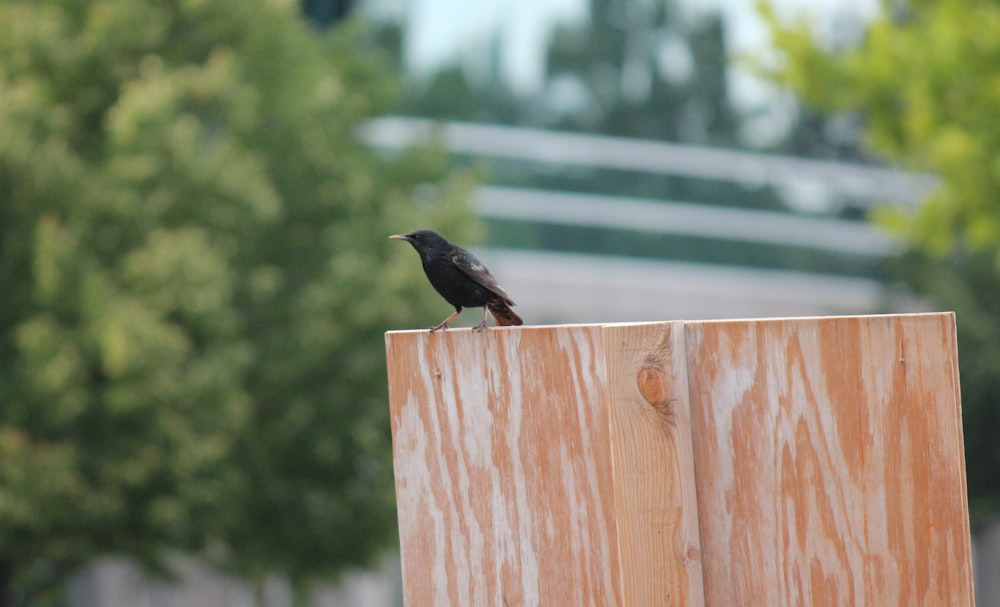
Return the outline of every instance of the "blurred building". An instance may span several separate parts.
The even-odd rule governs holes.
[[[474,207],[489,229],[483,257],[519,303],[521,312],[533,323],[590,322],[863,313],[919,307],[889,279],[885,264],[898,250],[888,236],[865,220],[875,203],[911,204],[931,188],[935,179],[874,165],[859,147],[857,121],[809,115],[772,87],[752,78],[730,55],[765,41],[763,23],[741,2],[717,2],[710,6],[677,0],[555,0],[513,3],[368,0],[358,8],[381,28],[388,49],[397,54],[407,80],[398,116],[375,120],[365,134],[374,145],[390,149],[438,136],[460,162],[489,162],[489,181],[475,194]],[[872,7],[861,1],[809,6],[839,17],[831,35],[849,37]],[[433,191],[417,193],[423,204],[433,204]]]
[[[564,322],[608,322],[802,315],[853,314],[919,308],[921,304],[884,279],[883,262],[897,253],[897,245],[881,230],[858,218],[881,197],[892,197],[904,204],[914,200],[930,187],[934,179],[877,167],[690,145],[472,123],[435,123],[415,118],[392,117],[373,121],[365,133],[375,146],[400,147],[435,134],[456,154],[519,162],[555,172],[629,171],[637,181],[647,177],[721,183],[736,193],[739,188],[790,191],[804,199],[818,194],[837,201],[836,210],[821,213],[738,204],[738,199],[715,203],[593,192],[572,184],[559,187],[484,184],[475,194],[473,207],[489,224],[493,238],[481,255],[518,301],[521,312],[537,324]]]

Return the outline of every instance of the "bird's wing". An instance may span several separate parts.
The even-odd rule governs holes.
[[[463,249],[459,249],[452,255],[451,259],[455,266],[470,278],[487,289],[503,299],[510,305],[515,305],[507,294],[499,285],[496,280],[485,266],[469,252]]]

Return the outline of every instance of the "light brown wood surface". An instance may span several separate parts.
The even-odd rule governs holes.
[[[970,546],[956,361],[954,317],[950,314],[688,323],[686,336],[694,428],[695,459],[707,605],[825,606],[973,605]]]
[[[386,339],[404,590],[406,606],[627,606],[972,605],[972,581],[953,314],[503,328],[477,334],[469,330],[390,332]]]
[[[424,332],[393,333],[387,336],[394,449],[404,588],[407,606],[618,606],[617,553],[607,411],[603,396],[605,378],[600,360],[600,326],[553,330],[534,328],[511,330]]]
[[[696,607],[703,605],[701,554],[693,459],[691,420],[688,396],[684,322],[606,326],[603,331],[608,381],[608,397],[613,461],[612,472],[619,545],[619,559],[623,604],[632,606],[677,605]]]

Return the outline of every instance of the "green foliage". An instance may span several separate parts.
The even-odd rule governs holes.
[[[994,192],[1000,191],[1000,162],[996,161],[1000,144],[1000,128],[994,117],[1000,98],[1000,6],[991,2],[908,2],[871,22],[860,45],[831,51],[817,42],[808,18],[791,25],[783,24],[767,9],[776,44],[783,53],[783,61],[771,74],[797,92],[806,102],[830,110],[864,110],[868,141],[876,152],[911,169],[933,171],[941,177],[941,186],[922,206],[917,215],[886,209],[881,217],[933,254],[943,255],[957,248],[988,249],[1000,254],[1000,215]]]
[[[905,237],[919,249],[899,263],[899,275],[936,304],[958,312],[964,421],[970,504],[975,521],[1000,512],[1000,451],[994,436],[1000,414],[996,377],[1000,362],[1000,311],[997,287],[1000,282],[1000,127],[995,114],[1000,100],[1000,6],[993,2],[929,1],[914,1],[886,5],[884,13],[869,25],[860,44],[832,49],[819,43],[808,18],[789,25],[783,23],[763,4],[782,60],[770,74],[796,91],[806,102],[831,111],[862,111],[868,143],[877,154],[909,168],[934,172],[941,177],[941,186],[915,210],[888,207],[876,213],[876,219]]]
[[[359,122],[385,109],[395,90],[392,73],[351,27],[323,37],[308,29],[294,3],[271,0],[53,0],[0,3],[0,276],[5,292],[0,311],[0,558],[11,560],[24,587],[38,563],[64,572],[102,554],[123,553],[157,566],[167,550],[197,550],[212,542],[219,565],[249,576],[278,570],[300,580],[328,575],[349,564],[363,563],[394,536],[394,514],[383,362],[383,330],[428,325],[440,309],[413,264],[412,253],[385,241],[387,234],[433,225],[462,241],[469,234],[462,203],[471,185],[469,178],[449,174],[447,157],[440,150],[418,149],[391,155],[366,148],[354,136]],[[436,182],[440,201],[422,209],[410,204],[412,191]]]
[[[548,52],[548,76],[551,82],[578,90],[582,98],[574,111],[567,111],[555,121],[556,128],[597,132],[637,138],[728,146],[736,145],[739,119],[729,101],[726,73],[728,60],[721,16],[712,14],[695,19],[684,16],[678,2],[626,3],[609,0],[590,0],[590,20],[581,26],[558,29]]]
[[[650,139],[731,146],[735,145],[740,120],[729,101],[726,73],[728,59],[721,17],[713,14],[693,19],[684,17],[676,0],[650,3],[624,3],[613,0],[589,0],[590,19],[581,24],[558,26],[547,49],[545,81],[538,92],[514,94],[499,67],[500,41],[492,39],[484,70],[476,73],[456,64],[434,73],[426,83],[413,83],[404,91],[401,111],[436,118],[524,125]],[[396,28],[388,26],[380,32],[386,47],[401,52]]]

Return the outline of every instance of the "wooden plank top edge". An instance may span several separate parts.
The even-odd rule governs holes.
[[[932,312],[902,313],[887,313],[840,315],[795,316],[787,317],[761,317],[695,320],[685,321],[686,324],[715,324],[743,322],[747,323],[801,321],[860,319],[920,318],[941,317],[955,317],[955,311],[936,311]]]
[[[485,333],[496,331],[512,332],[540,330],[627,326],[652,325],[674,322],[682,322],[686,324],[706,324],[747,322],[812,321],[828,319],[893,318],[903,317],[907,318],[918,317],[955,316],[955,311],[936,311],[934,312],[837,315],[773,317],[750,317],[722,319],[707,319],[699,320],[669,319],[645,321],[608,322],[600,323],[575,323],[532,325],[500,327],[490,326]],[[428,329],[395,329],[385,331],[385,335],[428,334]],[[472,327],[457,327],[448,329],[440,334],[470,334],[474,332]]]

